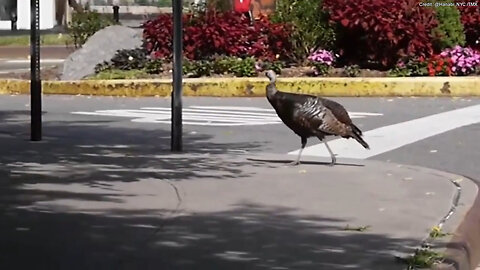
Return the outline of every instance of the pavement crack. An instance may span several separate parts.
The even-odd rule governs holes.
[[[458,181],[454,180],[450,180],[450,182],[455,186],[456,192],[455,190],[455,195],[453,196],[451,206],[449,210],[445,216],[441,218],[439,222],[434,226],[440,230],[441,230],[444,225],[451,217],[454,214],[459,203],[460,198],[462,191],[462,189]],[[431,247],[432,243],[435,238],[428,235],[422,242],[422,247]]]
[[[163,179],[161,180],[165,182],[174,190],[176,196],[177,202],[175,209],[172,210],[169,215],[166,216],[154,232],[153,235],[157,234],[163,229],[167,222],[168,221],[174,218],[181,210],[181,208],[183,204],[183,198],[180,193],[179,188],[176,184],[169,180]]]
[[[186,194],[185,192],[181,192],[180,193],[181,188],[171,181],[166,179],[158,179],[163,182],[167,183],[174,192],[176,197],[177,202],[175,208],[167,213],[157,225],[155,229],[152,233],[148,235],[146,241],[145,239],[147,245],[150,240],[154,240],[156,235],[163,230],[167,223],[168,222],[175,218],[182,210],[181,208],[182,208]],[[183,193],[183,197],[182,194]]]

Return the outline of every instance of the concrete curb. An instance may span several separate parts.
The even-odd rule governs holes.
[[[436,97],[449,96],[480,96],[480,77],[475,75],[470,77],[437,77],[379,78],[280,78],[276,86],[282,91],[327,96],[432,96]],[[124,96],[128,97],[155,96],[169,96],[171,92],[171,79],[152,79],[148,80],[93,80],[71,81],[43,81],[43,94],[70,95]],[[183,95],[188,96],[239,97],[260,97],[265,95],[266,78],[200,78],[196,79],[184,79]],[[0,80],[0,94],[29,94],[29,80]]]
[[[452,236],[447,243],[444,244],[446,259],[445,263],[438,265],[432,269],[437,270],[476,270],[480,262],[480,196],[478,193],[474,202],[466,214],[462,217],[462,221],[456,229]],[[464,178],[478,186],[478,183],[467,177]]]

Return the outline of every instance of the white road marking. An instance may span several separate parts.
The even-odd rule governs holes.
[[[43,63],[62,63],[66,60],[64,59],[40,59],[40,62]],[[14,59],[10,60],[6,60],[3,62],[10,63],[30,63],[30,59]]]
[[[238,126],[278,124],[282,123],[273,109],[269,109],[253,107],[227,106],[191,106],[182,110],[183,125],[216,126]],[[132,122],[171,124],[171,109],[168,107],[145,107],[138,109],[104,110],[98,110],[94,112],[72,112],[72,114],[120,117],[130,117]],[[375,113],[351,112],[350,114],[352,118],[362,118],[368,116],[377,116],[382,114]]]
[[[353,139],[338,139],[329,141],[329,145],[334,153],[339,157],[349,158],[366,159],[401,147],[454,129],[473,124],[480,123],[480,105],[472,106],[420,118],[392,125],[382,127],[364,132],[364,139],[370,146],[370,150],[365,149],[357,142]],[[323,143],[304,148],[302,155],[329,157],[329,153]],[[287,153],[293,155],[297,155],[299,150]]]
[[[19,72],[30,71],[30,68],[24,68],[20,69],[16,69],[2,70],[1,69],[0,74],[4,74],[13,73]]]

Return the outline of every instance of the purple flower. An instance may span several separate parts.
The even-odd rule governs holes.
[[[480,67],[480,52],[476,51],[469,47],[463,48],[457,45],[452,49],[447,49],[441,52],[440,56],[446,57],[450,57],[452,61],[453,66],[452,67],[452,71],[459,75],[467,75],[475,71],[476,67]]]
[[[315,62],[321,63],[329,66],[333,65],[334,60],[335,62],[335,57],[333,53],[329,51],[322,49],[318,49],[320,50],[315,51],[310,55],[308,56],[308,60]]]

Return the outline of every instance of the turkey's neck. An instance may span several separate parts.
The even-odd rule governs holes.
[[[271,82],[267,85],[266,90],[266,94],[268,99],[274,98],[272,97],[279,91],[276,88],[275,83],[273,82]]]

